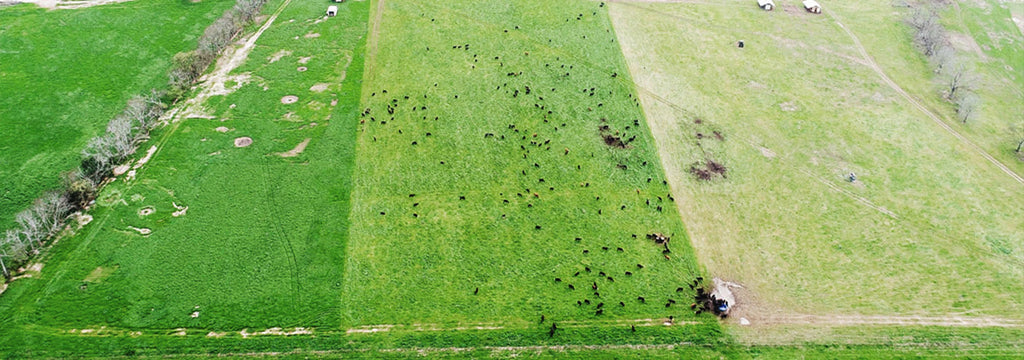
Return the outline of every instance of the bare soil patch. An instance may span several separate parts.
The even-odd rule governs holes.
[[[230,131],[230,129],[226,127],[222,126],[220,127],[215,128],[215,131],[222,133],[226,133],[226,132]]]
[[[288,95],[281,98],[281,102],[284,104],[291,104],[296,102],[300,99],[296,96],[292,95]]]
[[[787,102],[781,103],[779,105],[782,111],[791,112],[797,111],[799,109],[797,105],[791,101]]]
[[[247,147],[253,143],[253,139],[249,137],[239,137],[234,140],[234,146],[239,148],[243,147]]]
[[[304,64],[308,63],[308,61],[313,57],[301,57],[298,61],[299,64]]]
[[[312,86],[311,86],[310,90],[316,92],[321,92],[326,91],[330,84],[326,83],[319,83]]]
[[[269,63],[273,63],[280,60],[282,58],[286,56],[288,56],[292,54],[292,52],[288,50],[281,50],[268,57],[268,59]]]
[[[306,138],[301,142],[293,149],[286,152],[278,153],[279,156],[287,158],[288,157],[294,157],[302,153],[308,145],[312,138]]]
[[[319,33],[310,33],[303,36],[306,38],[317,38],[321,36]]]
[[[300,72],[304,72],[308,70],[308,68],[304,66],[301,66],[297,68],[297,71]]]

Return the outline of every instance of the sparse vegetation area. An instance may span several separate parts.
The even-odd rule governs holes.
[[[748,0],[718,2],[601,1],[382,1],[208,0],[195,4],[146,5],[136,1],[36,14],[30,5],[0,7],[0,80],[11,74],[3,61],[31,48],[11,35],[28,24],[134,11],[145,14],[200,7],[207,13],[170,15],[208,24],[183,33],[191,46],[169,47],[140,71],[155,76],[102,112],[108,120],[68,151],[85,159],[38,200],[9,212],[15,229],[0,237],[0,269],[17,280],[0,285],[0,357],[19,358],[354,358],[796,358],[1019,357],[1024,355],[1024,224],[1017,200],[1024,196],[1021,117],[1019,69],[1024,67],[1024,30],[1007,34],[1007,18],[1024,12],[1024,5],[988,1],[952,2],[924,11],[919,2],[826,2],[820,15],[786,2],[767,12]],[[12,103],[0,102],[0,134],[8,135]],[[72,227],[61,224],[69,212],[90,206]],[[13,14],[35,14],[19,26],[1,21]]]

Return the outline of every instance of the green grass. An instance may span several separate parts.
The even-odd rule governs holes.
[[[995,316],[1016,319],[1024,318],[1024,284],[1020,283],[1024,253],[1022,210],[1013,202],[1023,194],[1021,186],[942,129],[882,83],[873,71],[854,60],[859,57],[851,39],[829,17],[782,11],[766,13],[744,2],[719,6],[700,4],[612,4],[613,17],[633,71],[644,73],[637,83],[662,99],[646,96],[643,103],[682,205],[681,209],[701,261],[712,273],[746,285],[745,315],[758,319],[774,313]],[[870,45],[899,26],[887,7],[860,2],[843,6],[842,22]],[[700,183],[686,172],[690,164],[708,153],[730,168],[729,179]],[[904,39],[889,39],[889,52],[871,53],[879,61],[922,61]],[[695,132],[723,131],[726,141],[704,140],[696,147]],[[924,65],[889,71],[900,82],[917,71],[928,72]],[[843,179],[851,171],[860,177],[855,185]],[[933,96],[930,90],[911,90],[918,97]],[[748,43],[743,50],[734,45],[740,38]],[[695,116],[705,121],[694,125]]]
[[[604,7],[589,1],[527,1],[508,4],[453,1],[443,2],[386,2],[376,67],[362,94],[369,113],[361,118],[350,237],[346,275],[345,320],[355,325],[429,323],[449,326],[480,323],[491,325],[536,324],[544,315],[548,322],[663,317],[694,319],[688,307],[693,292],[685,285],[700,274],[664,178]],[[598,128],[604,124],[632,142],[627,150],[605,146]],[[671,261],[645,235],[654,231],[673,235]],[[596,304],[604,302],[604,315],[595,315]],[[666,308],[669,297],[680,303]],[[600,298],[591,288],[596,281]],[[585,298],[593,304],[578,306]]]
[[[0,8],[0,80],[0,134],[4,139],[0,144],[0,230],[13,226],[14,214],[26,208],[44,191],[58,187],[60,173],[75,168],[80,160],[79,153],[89,139],[101,133],[109,120],[120,111],[130,97],[164,86],[173,53],[194,48],[196,40],[206,26],[233,2],[227,1],[206,1],[198,3],[175,1],[137,1],[128,3],[75,10],[46,11],[31,4]]]
[[[324,3],[293,1],[258,42],[249,59],[235,74],[252,73],[241,90],[208,100],[210,119],[191,118],[156,131],[150,144],[160,149],[133,181],[118,180],[102,192],[91,224],[64,239],[48,254],[41,274],[14,282],[0,298],[0,357],[283,358],[529,357],[540,358],[812,358],[1019,357],[1024,350],[1019,329],[900,326],[724,326],[707,316],[691,315],[687,282],[704,271],[746,284],[739,310],[874,314],[971,314],[1021,318],[1021,210],[1012,206],[1021,189],[906,105],[865,67],[849,60],[858,55],[845,34],[825,17],[760,12],[748,4],[638,4],[529,0],[512,3],[387,1],[377,39],[366,31],[379,2],[345,2],[338,17],[320,21]],[[706,153],[730,167],[729,178],[703,184],[689,178],[686,168]],[[313,336],[243,336],[272,327],[312,329]],[[626,139],[637,136],[627,149],[608,148],[601,139],[601,124]],[[652,231],[673,235],[670,261],[644,235]],[[278,157],[307,138],[310,144],[297,158]],[[724,133],[725,141],[705,139],[698,150],[694,133]],[[231,142],[242,135],[256,139],[252,146],[236,149]],[[605,302],[603,316],[575,301]],[[860,174],[862,187],[841,181],[849,170]],[[893,220],[857,197],[897,214]],[[913,62],[912,47],[893,52]],[[635,319],[657,319],[646,325],[629,328]],[[174,218],[175,205],[189,207],[185,215]],[[281,104],[284,95],[299,96],[296,104]],[[660,326],[669,315],[684,325]],[[272,14],[283,1],[275,0],[263,12]],[[546,332],[553,321],[560,329],[554,338]],[[733,48],[736,39],[747,39],[747,49]],[[353,328],[386,330],[372,333],[348,332]],[[328,84],[325,92],[310,91],[315,84]],[[143,237],[130,227],[152,229]],[[879,29],[897,28],[889,19]],[[598,282],[600,298],[589,287]]]
[[[984,1],[959,1],[957,6],[948,6],[942,14],[943,21],[949,33],[960,38],[973,40],[981,54],[965,40],[953,41],[958,54],[979,78],[976,91],[982,102],[978,116],[965,125],[956,117],[953,104],[941,96],[942,80],[930,71],[932,66],[911,43],[911,30],[903,22],[906,11],[888,7],[886,2],[877,1],[873,7],[864,2],[845,2],[833,4],[834,10],[859,38],[878,63],[895,81],[964,136],[1019,174],[1024,173],[1024,164],[1013,151],[1016,144],[1008,132],[1009,126],[1020,122],[1024,115],[1024,103],[1021,99],[1024,92],[1024,79],[1021,71],[1024,67],[1024,36],[1010,19],[1010,8],[1017,5],[988,0]]]
[[[252,72],[252,80],[235,93],[211,98],[207,105],[215,119],[190,118],[155,132],[152,144],[161,149],[130,183],[120,180],[108,186],[99,197],[94,223],[57,245],[41,277],[15,282],[0,300],[0,310],[8,323],[53,331],[104,326],[126,329],[208,328],[223,331],[254,327],[336,325],[348,221],[348,194],[360,87],[361,61],[367,6],[364,2],[347,5],[338,17],[317,23],[322,13],[319,4],[295,2],[277,19],[277,23],[260,38],[247,63],[236,72]],[[314,139],[300,156],[282,159],[276,153],[290,150],[305,138]],[[99,282],[83,281],[98,267],[117,269]],[[254,138],[254,145],[235,149],[232,141],[241,135]],[[267,59],[283,48],[293,52],[273,63]],[[311,92],[309,87],[321,82],[331,84],[325,92]],[[289,94],[300,96],[298,103],[286,105],[279,100]],[[174,205],[189,206],[184,216],[173,217]],[[152,229],[150,236],[141,236],[130,227]],[[157,211],[144,217],[137,212],[147,207]],[[232,129],[227,134],[214,131],[219,125]],[[299,58],[311,56],[307,64],[298,64]],[[321,33],[319,38],[302,37],[308,33]],[[352,67],[338,60],[352,58]],[[272,2],[267,9],[275,9],[281,2]],[[308,72],[295,71],[298,66],[308,67]],[[189,316],[196,309],[202,314],[196,318]],[[346,70],[351,77],[341,80]]]

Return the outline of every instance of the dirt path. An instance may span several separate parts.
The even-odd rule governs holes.
[[[962,142],[966,144],[977,153],[997,167],[1019,183],[1024,185],[1024,177],[1022,177],[990,155],[977,145],[962,135],[943,121],[935,114],[929,110],[909,94],[891,79],[869,54],[856,35],[839,21],[838,17],[830,10],[827,14],[832,18],[836,25],[844,31],[854,43],[858,51],[867,63],[868,66],[879,75],[883,82],[895,91],[902,97],[944,129]]]
[[[373,78],[374,70],[376,63],[376,58],[380,33],[380,26],[385,8],[385,0],[378,0],[373,20],[370,31],[368,35],[367,48],[367,55],[365,63],[364,83],[370,83],[369,80]]]
[[[200,78],[200,92],[193,97],[185,101],[183,105],[169,112],[162,120],[176,122],[188,117],[199,117],[206,116],[202,107],[206,100],[212,96],[225,94],[231,92],[224,86],[229,80],[237,83],[236,88],[249,78],[245,74],[233,76],[229,74],[246,61],[257,40],[273,23],[283,10],[289,5],[292,0],[287,0],[266,20],[264,24],[239,47],[230,46],[218,60],[214,70]]]
[[[991,327],[1014,328],[1024,328],[1024,320],[987,317],[969,317],[952,315],[942,316],[860,315],[814,315],[792,314],[780,314],[751,319],[753,325],[820,325],[843,326],[879,325],[922,326],[965,327]]]

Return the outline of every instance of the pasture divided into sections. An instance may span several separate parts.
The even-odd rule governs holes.
[[[30,4],[0,8],[0,126],[4,140],[0,142],[0,230],[14,225],[14,215],[28,207],[42,192],[57,187],[60,173],[74,168],[80,160],[79,152],[90,138],[102,132],[108,121],[121,110],[129,98],[166,84],[171,57],[174,53],[195,47],[195,41],[205,28],[231,4],[225,1],[185,2],[161,1],[138,1],[125,4],[69,11],[47,11]]]
[[[222,81],[230,91],[210,98],[200,111],[190,111],[156,133],[149,144],[159,149],[133,179],[123,176],[103,190],[93,214],[96,218],[75,236],[61,240],[39,275],[14,282],[0,299],[4,327],[2,343],[14,344],[26,354],[62,354],[59,346],[43,349],[30,345],[103,328],[110,334],[155,333],[165,337],[181,331],[202,339],[212,330],[234,333],[245,328],[336,326],[343,268],[350,181],[368,4],[359,2],[342,8],[337,17],[323,20],[319,4],[292,2],[260,37],[244,65]],[[243,136],[254,140],[246,147],[235,146]],[[116,341],[145,343],[152,340],[127,338]],[[282,5],[279,0],[266,5],[271,12]],[[105,347],[90,347],[97,354],[105,354]],[[281,101],[288,96],[297,96],[297,101]]]
[[[802,322],[795,314],[837,315],[922,316],[975,319],[996,318],[1017,325],[1024,316],[1024,286],[1020,264],[1024,258],[1024,212],[1014,200],[1024,195],[1023,186],[979,155],[976,148],[951,135],[882,81],[845,31],[830,16],[814,16],[793,8],[766,13],[742,1],[717,5],[689,3],[655,4],[629,2],[611,4],[611,13],[669,175],[700,259],[710,272],[745,285],[737,313],[761,324]],[[898,25],[899,15],[866,9],[882,2],[855,2],[838,9],[843,20],[857,18],[854,34],[871,33],[871,26]],[[690,165],[709,156],[728,167],[728,180],[700,181],[690,174]],[[914,58],[920,55],[906,45],[878,57]],[[716,130],[724,135],[725,142],[700,137]],[[913,97],[935,97],[932,88]],[[915,77],[930,77],[924,67],[910,67],[921,70]],[[846,179],[851,172],[857,175],[855,183]],[[745,48],[736,47],[737,40],[745,40]]]
[[[542,329],[561,321],[601,322],[611,319],[676,318],[678,322],[695,320],[689,307],[694,292],[686,285],[700,273],[662,172],[603,3],[584,1],[521,1],[513,3],[466,1],[398,1],[385,3],[376,47],[376,61],[363,90],[364,108],[360,121],[346,281],[345,319],[353,325],[428,323],[444,328],[470,324],[493,326],[533,324]],[[670,253],[644,237],[656,231],[671,236]]]

